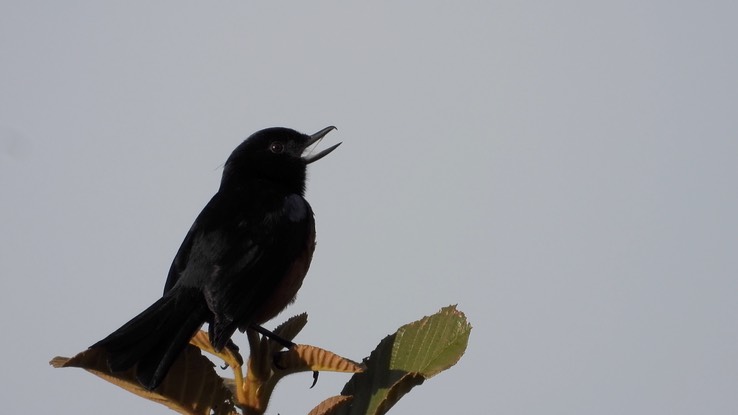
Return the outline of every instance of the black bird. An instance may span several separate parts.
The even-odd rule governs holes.
[[[151,391],[159,385],[176,359],[203,324],[208,321],[210,341],[218,351],[229,344],[236,329],[255,328],[274,317],[293,301],[310,264],[315,246],[315,228],[312,208],[304,198],[307,165],[320,159],[335,149],[341,142],[311,156],[307,149],[336,127],[330,126],[308,136],[287,128],[269,128],[253,134],[235,149],[225,163],[220,188],[196,219],[173,260],[162,297],[147,309],[114,332],[91,347],[104,349],[108,354],[108,364],[112,372],[127,370],[137,364],[136,375],[140,384]]]

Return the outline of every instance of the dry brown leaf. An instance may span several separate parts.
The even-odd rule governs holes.
[[[164,405],[182,414],[195,415],[229,415],[236,414],[233,404],[231,403],[232,395],[224,386],[221,379],[214,371],[212,362],[203,356],[198,348],[190,345],[175,362],[159,387],[152,391],[143,388],[135,378],[135,368],[122,372],[111,373],[107,364],[107,353],[101,349],[88,349],[71,358],[55,357],[50,363],[55,367],[79,367],[137,395]]]
[[[325,400],[318,405],[309,412],[308,415],[332,415],[336,414],[338,409],[342,406],[348,404],[352,400],[351,396],[338,395],[329,398]]]
[[[331,352],[314,346],[304,345],[297,344],[294,348],[284,352],[280,352],[276,359],[276,364],[280,369],[288,371],[326,371],[348,373],[358,373],[363,371],[362,365]]]

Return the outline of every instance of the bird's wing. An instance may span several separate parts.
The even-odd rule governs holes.
[[[164,293],[170,291],[179,281],[183,277],[187,278],[186,285],[204,285],[202,279],[218,273],[219,269],[228,258],[236,254],[248,260],[249,252],[255,253],[255,235],[249,235],[249,230],[244,227],[247,223],[248,209],[243,206],[247,201],[243,201],[218,191],[211,199],[198,216],[185,237],[172,262],[164,288]]]
[[[186,235],[180,247],[177,252],[171,265],[168,274],[164,289],[164,294],[171,290],[178,280],[181,274],[186,267],[195,234],[197,233],[199,226],[198,220],[195,221]]]
[[[249,192],[250,200],[219,193],[214,196],[195,221],[173,261],[164,291],[169,291],[177,285],[200,288],[214,316],[216,331],[225,331],[224,335],[230,336],[233,327],[248,324],[255,318],[255,313],[267,305],[283,278],[287,276],[293,263],[300,258],[310,238],[314,238],[313,213],[308,203],[301,196],[294,194],[287,195],[264,192]]]

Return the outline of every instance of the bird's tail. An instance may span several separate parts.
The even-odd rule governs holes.
[[[207,307],[199,291],[179,288],[174,292],[169,292],[155,303],[111,334],[91,347],[105,349],[108,354],[108,366],[112,372],[124,371],[137,364],[136,376],[141,385],[151,390],[159,385],[176,359],[185,348],[192,337],[207,319]]]

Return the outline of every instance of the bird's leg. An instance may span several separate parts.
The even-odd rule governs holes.
[[[282,346],[288,349],[292,349],[296,345],[291,341],[287,340],[268,330],[257,324],[252,324],[250,327],[257,332],[270,339],[271,340],[276,342]]]
[[[239,352],[239,348],[230,338],[224,347],[229,350],[233,355],[241,366],[243,365],[243,358]],[[221,369],[225,369],[229,366],[227,364]]]
[[[253,324],[250,326],[253,330],[259,333],[273,341],[277,342],[282,346],[288,349],[292,349],[296,345],[291,341],[287,340],[268,330],[259,325]],[[318,380],[319,372],[317,371],[313,371],[313,381],[310,387],[312,389],[316,384]],[[275,355],[273,363],[277,368],[283,370],[287,368],[280,366],[277,360],[277,356]]]

